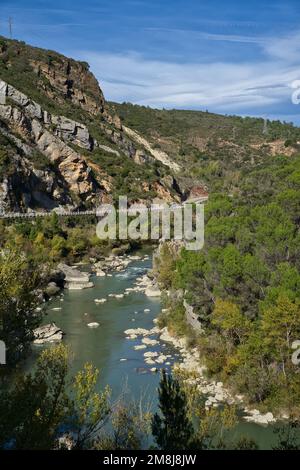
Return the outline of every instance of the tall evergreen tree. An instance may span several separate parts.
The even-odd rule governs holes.
[[[160,414],[156,413],[153,417],[152,422],[152,432],[156,443],[160,449],[167,450],[184,450],[190,448],[193,434],[193,427],[191,422],[188,417],[188,410],[187,399],[185,393],[180,386],[178,380],[169,375],[163,370],[158,392],[159,396],[159,404]]]

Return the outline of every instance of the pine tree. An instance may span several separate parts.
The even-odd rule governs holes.
[[[153,417],[152,422],[152,432],[156,443],[160,449],[167,450],[184,450],[190,447],[193,434],[193,427],[188,417],[187,400],[185,393],[181,388],[178,380],[169,375],[163,370],[158,392],[159,396],[159,404],[160,414],[156,413]]]

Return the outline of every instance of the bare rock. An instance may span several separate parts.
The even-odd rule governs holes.
[[[90,274],[82,272],[77,269],[64,264],[60,263],[57,268],[62,271],[65,276],[65,288],[72,290],[81,290],[81,289],[93,287],[94,285],[90,280]]]
[[[55,323],[51,323],[37,328],[34,331],[34,343],[37,344],[51,343],[54,342],[61,341],[64,333],[62,331],[59,327],[57,327]]]

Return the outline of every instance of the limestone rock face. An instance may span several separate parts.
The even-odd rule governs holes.
[[[84,157],[67,145],[63,140],[69,140],[86,148],[91,148],[92,140],[86,126],[66,118],[53,116],[45,112],[35,103],[9,85],[2,81],[0,84],[12,101],[23,108],[11,105],[0,104],[0,115],[10,126],[11,131],[16,133],[35,145],[38,150],[49,159],[49,163],[56,163],[59,173],[52,177],[46,172],[42,172],[33,168],[26,160],[19,158],[19,167],[23,165],[27,177],[35,175],[35,180],[41,179],[44,183],[42,186],[35,181],[32,189],[30,183],[25,185],[29,191],[25,201],[25,207],[33,199],[48,210],[57,206],[55,199],[62,203],[72,203],[71,198],[61,198],[59,187],[63,187],[66,192],[72,192],[79,195],[84,200],[91,194],[95,201],[99,201],[100,197],[97,198],[97,193],[101,193],[101,188]],[[0,201],[2,200],[2,207],[7,197],[9,185],[7,180],[0,191]],[[54,135],[48,126],[49,121],[56,126]],[[28,145],[29,150],[24,149],[24,144],[22,144],[24,153],[32,153]],[[18,139],[14,139],[16,144],[22,145]],[[54,178],[56,182],[61,177],[59,184],[54,184]],[[51,203],[47,195],[55,200]]]
[[[94,141],[90,135],[87,127],[81,123],[74,121],[63,116],[52,116],[52,122],[56,127],[55,134],[61,139],[72,142],[80,147],[90,150],[92,150],[94,146]]]
[[[72,205],[72,201],[68,194],[68,189],[63,179],[48,170],[36,170],[33,166],[25,157],[21,158],[18,154],[11,157],[11,163],[14,167],[14,172],[3,179],[0,183],[0,211],[7,212],[12,210],[19,212],[27,208],[39,206],[47,210],[51,210],[60,205]]]
[[[41,76],[47,79],[51,86],[45,90],[48,96],[57,101],[61,102],[68,97],[74,104],[79,106],[86,111],[94,115],[96,115],[104,112],[105,102],[103,94],[96,79],[88,69],[87,65],[59,55],[56,60],[52,60],[51,63],[46,63],[41,60],[32,60],[31,63],[36,73]]]
[[[194,311],[193,306],[189,305],[185,299],[184,298],[183,303],[185,310],[186,320],[189,325],[194,329],[199,332],[203,332],[202,327],[197,315]]]

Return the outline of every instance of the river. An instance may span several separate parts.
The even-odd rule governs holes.
[[[123,294],[126,288],[132,287],[136,279],[151,268],[151,258],[134,261],[122,272],[114,272],[111,277],[91,277],[96,287],[77,291],[66,290],[45,305],[45,315],[43,323],[55,322],[65,333],[64,343],[70,346],[73,356],[71,367],[71,373],[77,372],[87,361],[93,363],[100,371],[99,387],[103,388],[107,384],[111,387],[114,400],[127,390],[130,397],[137,400],[143,397],[144,403],[150,405],[154,409],[157,405],[157,388],[159,381],[159,373],[150,371],[151,367],[144,362],[144,352],[151,350],[171,356],[168,360],[169,364],[156,365],[158,371],[163,367],[168,370],[176,362],[180,360],[178,352],[171,345],[161,342],[157,345],[143,350],[135,350],[134,346],[141,344],[141,338],[133,339],[127,339],[124,330],[131,328],[143,328],[150,329],[155,326],[153,321],[159,313],[161,307],[159,298],[150,298],[141,292],[131,292],[128,296],[118,299],[109,297],[109,294]],[[261,449],[269,449],[275,444],[276,440],[271,426],[266,427],[241,421],[230,433],[230,437],[235,438],[243,435],[254,438],[259,445]],[[100,304],[95,303],[95,298],[108,298],[107,302]],[[32,362],[43,346],[35,346]],[[92,322],[100,323],[98,328],[90,328],[86,325]]]

